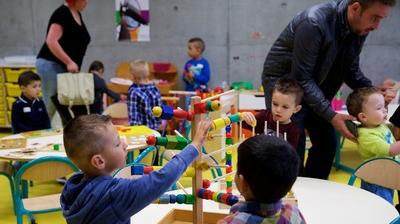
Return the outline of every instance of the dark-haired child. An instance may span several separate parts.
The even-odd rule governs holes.
[[[230,210],[230,215],[219,221],[218,224],[260,224],[264,223],[289,224],[304,224],[305,220],[297,207],[282,202],[282,198],[289,192],[297,177],[299,166],[299,158],[292,146],[282,139],[275,136],[261,135],[257,135],[246,140],[238,146],[238,154],[237,171],[235,177],[235,183],[240,193],[245,199],[245,201],[241,201],[232,206]]]
[[[266,129],[269,133],[271,132],[276,134],[277,130],[277,122],[279,122],[279,134],[282,135],[286,132],[287,136],[287,140],[296,150],[300,134],[300,130],[291,119],[292,115],[301,109],[301,103],[303,95],[303,89],[297,84],[296,80],[292,79],[282,78],[276,82],[272,90],[271,110],[262,110],[254,116],[251,112],[246,112],[242,113],[243,119],[249,125],[244,125],[243,127],[248,129],[250,126],[255,125],[255,133],[260,134],[264,133]],[[267,122],[267,130],[265,127],[265,122]]]
[[[41,90],[41,80],[40,76],[35,73],[31,71],[26,71],[21,74],[18,79],[18,83],[22,92],[18,99],[13,103],[12,108],[11,120],[12,128],[13,133],[17,133],[36,130],[47,129],[51,128],[49,117],[44,103],[39,97]]]
[[[208,62],[202,55],[205,50],[205,43],[200,37],[195,37],[188,40],[187,47],[187,51],[188,55],[191,59],[187,61],[184,67],[183,79],[186,84],[186,91],[204,90],[207,89],[207,84],[210,79],[210,66]]]

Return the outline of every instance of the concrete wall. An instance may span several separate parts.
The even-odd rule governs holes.
[[[83,13],[84,20],[92,37],[84,62],[83,69],[87,70],[89,63],[93,60],[98,59],[104,62],[106,66],[107,79],[113,76],[116,65],[120,61],[135,59],[143,59],[153,61],[171,61],[176,63],[180,69],[187,59],[186,48],[186,41],[191,37],[200,35],[206,42],[207,48],[204,55],[210,62],[212,71],[211,86],[219,85],[224,79],[229,82],[238,81],[252,81],[257,88],[260,84],[260,76],[265,57],[273,42],[286,25],[296,13],[314,4],[325,1],[319,0],[170,0],[150,0],[151,26],[151,41],[138,43],[117,42],[115,39],[114,0],[90,0],[87,8]],[[59,0],[0,0],[0,14],[2,18],[0,22],[0,57],[15,55],[36,55],[44,41],[48,20],[51,14],[63,1]],[[392,77],[399,80],[400,66],[400,2],[394,9],[390,17],[383,21],[380,30],[371,33],[361,56],[361,66],[366,75],[378,84],[385,77]]]

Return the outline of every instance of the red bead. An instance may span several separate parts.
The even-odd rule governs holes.
[[[211,184],[211,181],[210,181],[206,179],[205,178],[202,182],[203,189],[204,188],[209,188]]]
[[[146,142],[148,145],[155,145],[156,143],[156,136],[152,135],[149,135],[148,137],[147,135]]]
[[[144,169],[144,174],[148,174],[153,171],[153,167],[151,166],[145,166]]]

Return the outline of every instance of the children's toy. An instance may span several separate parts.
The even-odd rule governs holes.
[[[173,118],[174,116],[176,119],[191,120],[192,120],[193,116],[191,112],[188,112],[181,109],[173,109],[172,107],[165,105],[160,106],[162,107],[158,106],[154,107],[152,110],[153,115],[164,120],[169,120]]]

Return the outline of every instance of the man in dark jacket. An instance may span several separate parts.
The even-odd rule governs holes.
[[[359,56],[368,33],[373,30],[377,29],[382,19],[388,16],[396,0],[339,0],[313,6],[297,15],[293,19],[280,35],[271,48],[265,60],[262,78],[267,108],[271,108],[271,90],[276,80],[282,77],[295,78],[304,90],[304,96],[303,109],[294,116],[294,120],[301,130],[307,129],[313,146],[309,150],[307,162],[302,174],[311,177],[324,179],[328,178],[337,146],[336,134],[335,129],[345,137],[355,141],[355,138],[346,127],[345,120],[355,119],[349,115],[336,113],[330,106],[331,100],[344,82],[353,89],[372,85],[371,81],[364,76],[359,66]],[[304,131],[300,138],[297,150],[302,160],[304,160],[305,138]]]

